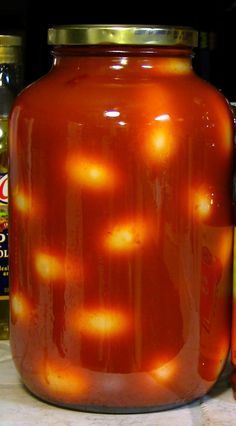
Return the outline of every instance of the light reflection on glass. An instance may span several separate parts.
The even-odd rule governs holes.
[[[113,65],[109,67],[111,68],[109,69],[119,70],[123,69],[123,66],[121,65]]]
[[[128,62],[128,58],[121,58],[120,64],[121,63],[123,65],[127,65]]]
[[[105,117],[114,118],[118,117],[120,116],[120,112],[119,111],[111,110],[109,111],[105,111],[104,114]]]
[[[166,121],[170,119],[170,118],[169,114],[162,114],[160,115],[155,117],[154,120],[157,121]]]

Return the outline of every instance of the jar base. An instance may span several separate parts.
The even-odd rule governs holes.
[[[65,403],[53,400],[42,396],[37,394],[30,390],[28,386],[22,383],[26,391],[32,396],[42,402],[52,405],[56,407],[77,411],[90,413],[105,414],[141,414],[157,412],[166,411],[171,410],[176,408],[180,408],[194,403],[203,397],[205,394],[200,395],[193,399],[178,402],[170,404],[155,405],[138,407],[123,407],[96,405],[85,405],[81,404]]]

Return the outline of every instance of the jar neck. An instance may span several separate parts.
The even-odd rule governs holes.
[[[67,67],[80,68],[91,68],[95,74],[105,71],[116,72],[129,72],[141,70],[147,73],[176,74],[184,74],[192,72],[192,63],[193,53],[191,49],[185,48],[138,46],[91,46],[55,47],[52,52],[54,59],[53,66],[63,68]]]

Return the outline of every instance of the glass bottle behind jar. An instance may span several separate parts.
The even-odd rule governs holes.
[[[13,35],[0,35],[0,339],[5,339],[9,338],[9,294],[8,275],[9,271],[8,260],[8,156],[7,152],[8,138],[8,118],[11,106],[15,97],[22,87],[22,74],[21,51],[21,37]]]
[[[234,237],[233,260],[233,289],[232,312],[232,325],[231,346],[231,357],[232,363],[236,368],[236,229],[234,226]],[[236,102],[230,102],[230,106],[233,114],[234,120],[234,143],[236,147]],[[235,210],[236,202],[236,171],[234,171],[234,181],[233,190],[234,212],[234,219],[236,219],[236,208]],[[234,371],[232,375],[233,388],[235,389],[236,379],[236,372]]]
[[[167,27],[94,26],[80,27],[57,27],[49,31],[49,41],[53,46],[54,64],[51,72],[23,92],[16,100],[10,119],[10,193],[12,197],[10,206],[11,345],[14,361],[26,386],[39,397],[53,403],[78,409],[111,412],[153,411],[181,405],[205,394],[217,380],[227,358],[229,349],[232,270],[233,216],[232,207],[233,147],[233,129],[232,116],[225,98],[215,89],[195,75],[192,69],[192,47],[196,45],[196,34],[193,30]]]

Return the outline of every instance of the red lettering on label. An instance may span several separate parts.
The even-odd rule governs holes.
[[[8,174],[5,174],[0,176],[0,202],[7,204],[8,202]]]

